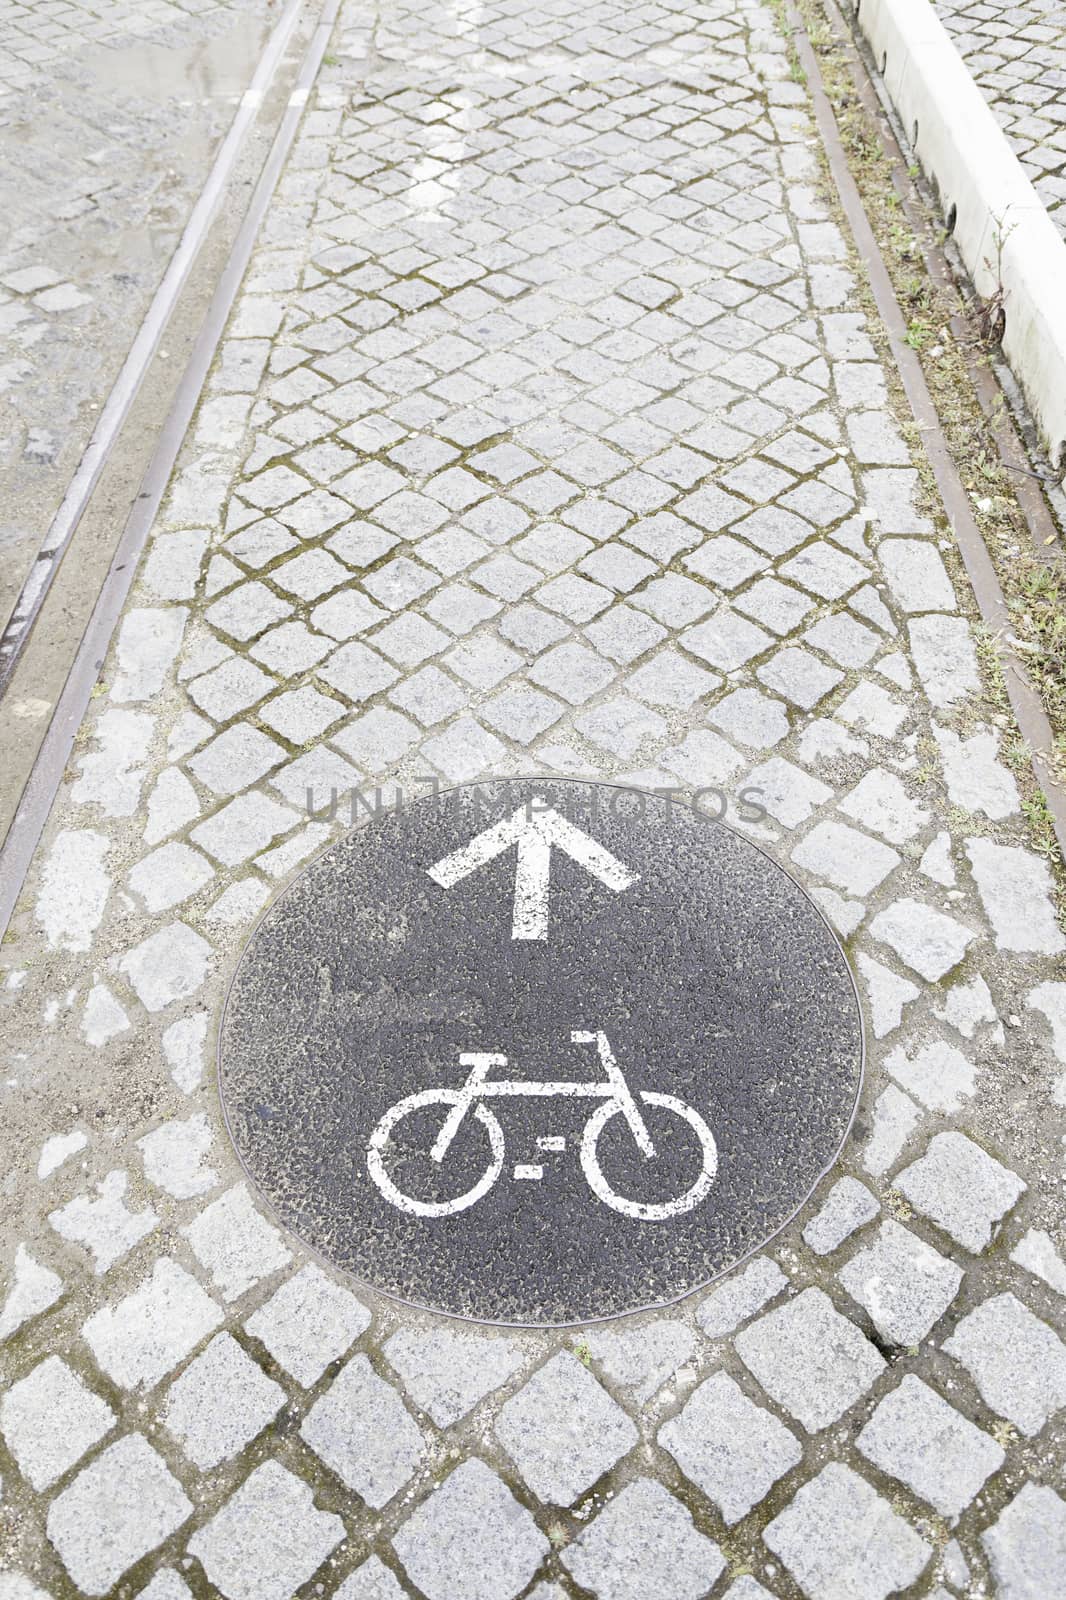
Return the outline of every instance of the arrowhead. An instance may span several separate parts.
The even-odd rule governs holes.
[[[428,875],[446,890],[513,846],[517,846],[517,857],[512,932],[513,940],[544,940],[548,937],[551,847],[561,849],[592,876],[616,893],[628,888],[639,879],[628,867],[583,831],[534,796],[533,801],[474,837],[469,843],[427,868]]]

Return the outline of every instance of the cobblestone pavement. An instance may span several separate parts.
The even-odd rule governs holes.
[[[251,75],[274,8],[273,0],[38,0],[8,0],[0,10],[0,206],[4,220],[0,273],[0,626],[7,617],[192,208],[218,142]]]
[[[1026,0],[1022,5],[957,4],[952,0],[933,0],[935,10],[950,35],[1060,231],[1066,236],[1066,7],[1058,0]]]
[[[827,202],[808,107],[770,9],[718,0],[635,5],[394,3],[375,14],[352,0],[305,120],[4,952],[6,1010],[2,1462],[0,1595],[284,1598],[296,1592],[353,1599],[880,1600],[891,1594],[1044,1600],[1066,1588],[1061,1233],[1066,994],[1048,864],[1027,848],[1009,726],[986,702],[945,518],[927,499],[844,237]],[[305,791],[533,771],[677,786],[760,784],[769,816],[755,835],[808,886],[845,936],[867,1007],[870,1071],[854,1139],[793,1228],[718,1286],[666,1312],[552,1334],[470,1327],[406,1310],[331,1277],[268,1220],[243,1182],[219,1117],[211,1040],[222,994],[256,912],[331,830],[305,814]]]

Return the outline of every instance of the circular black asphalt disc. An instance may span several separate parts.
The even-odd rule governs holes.
[[[757,846],[681,801],[578,780],[518,780],[459,787],[388,812],[347,834],[309,865],[265,913],[244,952],[227,1000],[220,1043],[220,1088],[229,1130],[249,1176],[281,1221],[329,1263],[389,1296],[454,1315],[504,1324],[557,1325],[591,1321],[680,1299],[767,1242],[793,1215],[841,1151],[861,1085],[863,1041],[854,985],[840,945],[809,896]]]

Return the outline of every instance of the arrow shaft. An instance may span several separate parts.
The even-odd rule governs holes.
[[[512,928],[512,938],[516,940],[542,940],[547,938],[549,921],[551,843],[539,829],[530,829],[519,837],[518,845]]]

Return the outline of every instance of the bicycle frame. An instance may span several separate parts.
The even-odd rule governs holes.
[[[438,1163],[443,1160],[467,1113],[476,1100],[490,1098],[523,1097],[605,1098],[615,1100],[624,1116],[644,1157],[654,1157],[655,1150],[646,1125],[604,1033],[574,1030],[571,1034],[572,1043],[595,1043],[605,1075],[605,1082],[489,1080],[488,1075],[493,1068],[507,1066],[508,1056],[494,1052],[470,1052],[459,1055],[460,1064],[470,1068],[468,1078],[458,1093],[460,1098],[449,1113],[431,1150],[431,1158]]]

